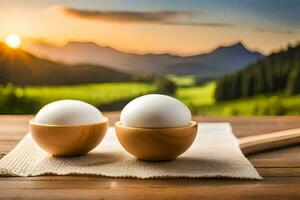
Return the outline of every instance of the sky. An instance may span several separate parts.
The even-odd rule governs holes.
[[[10,33],[17,33],[21,35],[24,46],[37,44],[63,45],[70,41],[92,41],[100,45],[113,47],[122,51],[138,53],[170,53],[182,55],[190,55],[209,51],[221,45],[227,45],[241,41],[249,48],[253,50],[258,50],[266,54],[273,52],[300,41],[300,0],[191,0],[89,0],[39,0],[0,0],[0,40],[4,40]]]

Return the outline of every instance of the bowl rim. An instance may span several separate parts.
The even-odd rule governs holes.
[[[115,122],[115,127],[126,128],[126,129],[137,130],[159,130],[176,129],[184,129],[190,127],[194,127],[198,125],[199,124],[195,121],[191,120],[189,124],[190,125],[185,126],[173,127],[165,127],[157,128],[141,127],[129,127],[122,124],[121,121],[119,121]]]
[[[34,121],[35,117],[31,118],[29,122],[30,125],[38,126],[51,127],[67,127],[65,128],[72,127],[84,127],[88,126],[104,124],[105,123],[106,125],[109,121],[109,119],[107,117],[103,116],[103,120],[99,122],[87,124],[70,124],[62,125],[64,124],[58,125],[48,124],[38,123]]]

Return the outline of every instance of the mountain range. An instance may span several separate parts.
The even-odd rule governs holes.
[[[89,64],[80,64],[72,65],[59,63],[39,58],[22,50],[9,48],[4,44],[0,43],[0,84],[4,85],[10,83],[23,86],[30,85],[64,85],[86,83],[103,82],[128,81],[132,79],[132,76],[127,73],[117,71],[113,69],[102,66]]]
[[[260,52],[249,50],[240,42],[227,46],[221,46],[208,53],[189,56],[182,56],[167,54],[146,54],[142,55],[138,54],[122,52],[113,48],[106,46],[100,46],[92,42],[68,42],[65,46],[59,47],[46,44],[36,44],[27,49],[33,54],[39,57],[70,64],[90,64],[106,66],[112,69],[132,74],[144,74],[163,75],[167,74],[186,75],[195,75],[200,78],[215,78],[216,76],[223,75],[242,68],[249,64],[253,63],[264,57]]]

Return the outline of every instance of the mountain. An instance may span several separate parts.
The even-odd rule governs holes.
[[[123,72],[119,72],[107,67],[83,64],[71,65],[58,63],[39,58],[28,53],[22,50],[16,50],[12,49],[1,43],[0,44],[0,84],[4,84],[11,83],[15,85],[59,85],[74,84],[87,83],[102,82],[123,81],[127,81],[131,79],[131,75]]]
[[[189,74],[190,72],[199,76],[197,77],[206,77],[206,78],[219,76],[222,75],[227,74],[240,69],[244,67],[249,64],[253,63],[260,59],[264,57],[261,53],[257,52],[253,52],[247,49],[241,42],[228,46],[222,46],[210,52],[210,53],[193,56],[187,57],[182,59],[179,63],[169,66],[165,70],[165,72],[172,71],[178,74]]]
[[[286,49],[279,52],[274,53],[240,70],[228,75],[222,77],[217,81],[216,98],[219,101],[242,98],[246,98],[252,96],[270,93],[279,92],[283,92],[288,95],[300,94],[300,43],[293,47],[291,46]]]
[[[122,52],[107,46],[100,46],[91,42],[71,42],[62,47],[59,47],[42,44],[38,44],[30,47],[28,50],[35,55],[53,60],[60,61],[70,64],[87,63],[108,66],[111,68],[131,73],[142,74],[142,73],[163,75],[164,74],[172,74],[185,75],[192,74],[199,77],[214,76],[231,72],[241,68],[264,57],[261,53],[248,50],[241,42],[228,46],[222,46],[208,53],[191,56],[186,56],[186,57],[168,54],[146,54],[144,55]]]

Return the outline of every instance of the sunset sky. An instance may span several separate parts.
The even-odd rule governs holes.
[[[93,41],[100,45],[107,45],[126,52],[149,53],[157,53],[166,52],[185,55],[208,51],[222,44],[230,44],[241,40],[250,48],[267,53],[284,47],[289,43],[300,41],[300,1],[296,0],[187,0],[98,0],[39,0],[0,0],[0,40],[4,41],[9,34],[14,33],[21,35],[24,46],[39,43],[48,43],[54,45],[62,45],[69,41]]]

